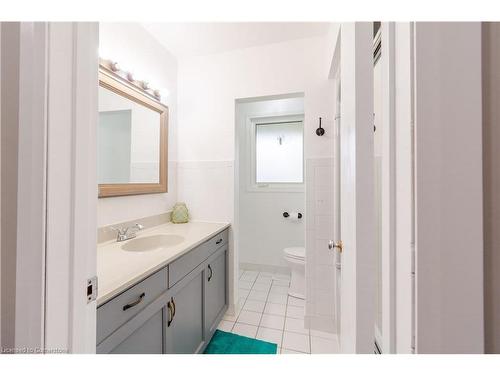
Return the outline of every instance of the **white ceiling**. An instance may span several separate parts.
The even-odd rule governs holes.
[[[273,43],[322,35],[328,32],[330,24],[323,22],[248,22],[246,23],[143,23],[142,26],[149,32],[168,50],[175,56],[179,58],[210,54]]]

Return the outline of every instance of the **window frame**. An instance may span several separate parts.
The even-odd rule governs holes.
[[[304,122],[304,113],[288,113],[288,114],[257,116],[247,117],[247,147],[249,158],[246,162],[250,164],[248,169],[250,171],[247,175],[247,191],[252,192],[304,192],[305,180],[305,170],[304,151],[305,147],[304,132],[305,123]],[[274,124],[284,123],[285,122],[301,122],[303,127],[302,138],[302,150],[303,154],[302,161],[302,182],[298,183],[286,182],[281,183],[277,182],[271,183],[257,183],[256,178],[256,128],[259,123]]]

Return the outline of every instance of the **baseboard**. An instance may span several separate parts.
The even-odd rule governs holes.
[[[305,327],[310,329],[336,334],[337,332],[335,321],[329,317],[315,316],[306,315],[304,319]]]
[[[240,270],[246,270],[264,272],[277,273],[281,274],[290,275],[290,270],[288,267],[284,266],[268,265],[249,263],[240,263]]]

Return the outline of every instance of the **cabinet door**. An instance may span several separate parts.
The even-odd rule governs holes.
[[[204,345],[203,308],[203,267],[199,267],[177,284],[171,291],[171,297],[168,303],[166,335],[166,352],[176,354],[191,354],[199,352]]]
[[[163,308],[150,318],[147,321],[113,349],[110,354],[163,354]]]
[[[211,257],[207,260],[207,264],[205,272],[206,277],[205,288],[205,324],[207,331],[207,337],[210,338],[215,331],[219,322],[227,307],[227,282],[226,267],[227,245],[219,250]]]

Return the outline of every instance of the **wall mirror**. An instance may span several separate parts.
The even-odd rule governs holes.
[[[168,108],[147,92],[136,86],[101,64],[99,71],[97,154],[97,170],[99,189],[99,197],[106,197],[167,192],[168,144]]]

